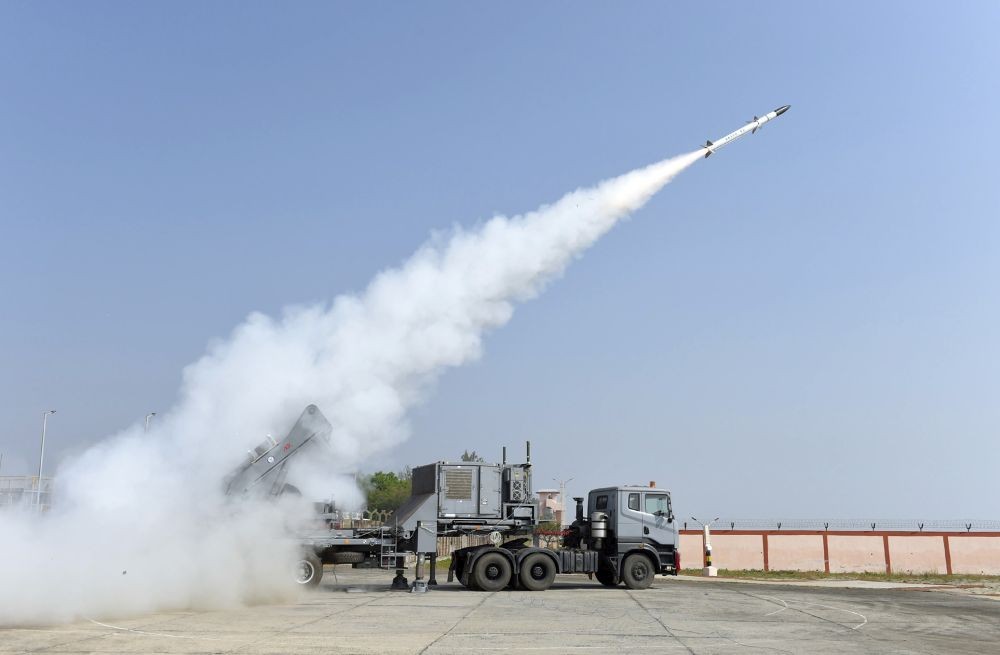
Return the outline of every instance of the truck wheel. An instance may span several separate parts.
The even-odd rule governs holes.
[[[549,557],[541,553],[534,553],[529,555],[522,561],[519,579],[521,586],[527,591],[543,591],[549,588],[553,583],[557,572],[555,564]]]
[[[323,572],[322,564],[319,558],[313,553],[304,553],[296,564],[295,582],[306,587],[314,587],[318,586],[322,578]]]
[[[336,552],[332,554],[332,562],[335,564],[355,564],[363,562],[366,557],[365,553],[349,551],[343,552]]]
[[[638,553],[633,553],[624,560],[622,573],[622,577],[625,584],[629,589],[645,589],[651,586],[655,573],[649,558],[642,554]]]
[[[510,563],[505,556],[497,552],[492,552],[484,555],[477,561],[473,573],[473,582],[477,588],[484,591],[493,592],[499,591],[506,587],[510,580],[512,572]]]
[[[609,587],[614,587],[618,586],[619,582],[613,569],[609,566],[601,565],[598,569],[595,574],[596,579],[604,586]]]

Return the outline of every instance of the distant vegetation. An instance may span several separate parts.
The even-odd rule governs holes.
[[[461,462],[485,462],[485,460],[482,456],[478,455],[476,451],[472,450],[473,451],[464,451],[461,457]]]
[[[408,467],[398,473],[379,471],[367,476],[359,476],[358,483],[366,494],[366,505],[368,510],[377,511],[393,511],[403,504],[409,497],[411,493],[412,471]]]

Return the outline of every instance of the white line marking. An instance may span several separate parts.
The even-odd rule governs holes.
[[[855,615],[861,618],[863,622],[851,628],[853,630],[857,630],[867,624],[868,620],[866,616],[858,612],[852,610],[814,603],[803,601],[793,601],[791,602],[796,603],[821,607],[828,609],[850,613]]]
[[[811,602],[798,600],[794,600],[790,603],[819,607],[832,610],[850,613],[861,618],[863,622],[849,629],[857,630],[867,624],[868,620],[866,616],[858,612],[852,610]],[[780,598],[762,595],[751,594],[753,597],[781,602],[784,606],[776,610],[768,613],[763,616],[769,616],[777,614],[787,609],[790,609],[789,603]]]
[[[763,616],[769,616],[777,614],[784,611],[789,608],[787,602],[782,599],[763,595],[757,595],[754,597],[760,598],[764,598],[777,601],[783,604],[783,607],[776,610],[768,613]]]
[[[199,640],[222,641],[227,640],[217,638],[167,634],[150,632],[112,625],[104,623],[88,618],[87,620],[96,625],[115,630],[125,631],[146,636],[187,639]]]

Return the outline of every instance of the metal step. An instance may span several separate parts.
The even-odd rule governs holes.
[[[397,558],[402,556],[398,551],[398,544],[395,531],[383,528],[381,532],[382,537],[380,541],[380,550],[379,554],[380,558],[380,568],[387,569],[396,568]]]

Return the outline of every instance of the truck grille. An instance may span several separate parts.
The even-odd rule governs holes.
[[[446,499],[459,500],[471,500],[472,496],[472,491],[473,473],[471,469],[447,469],[445,472]]]

